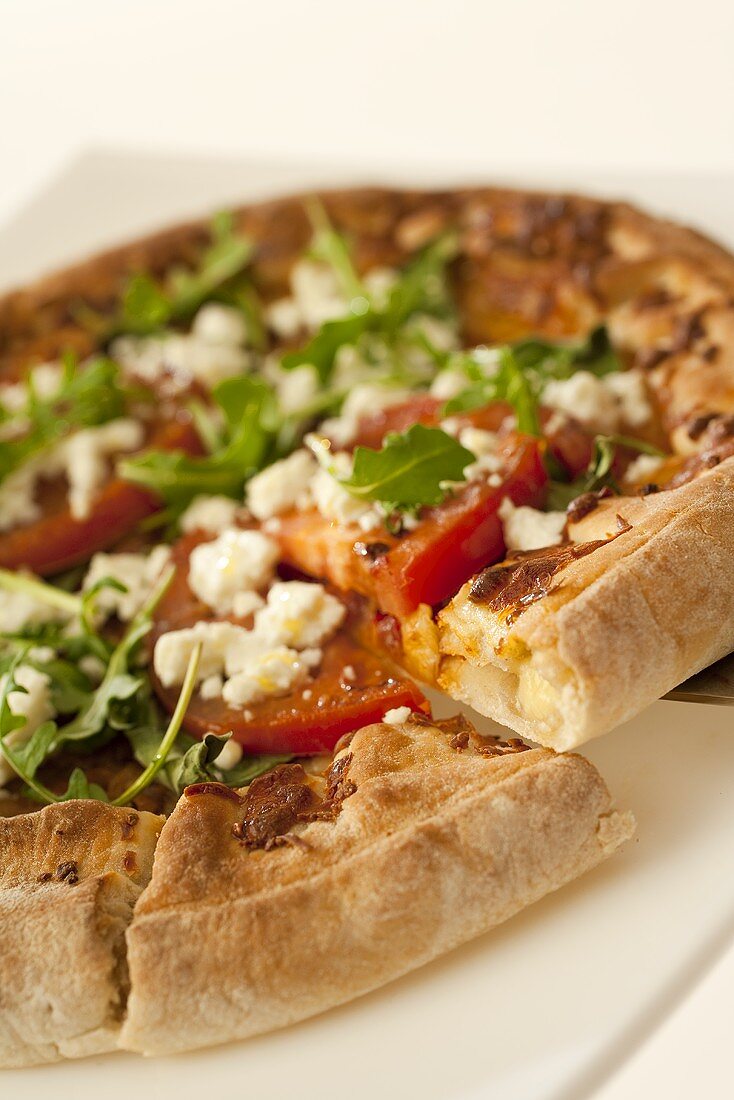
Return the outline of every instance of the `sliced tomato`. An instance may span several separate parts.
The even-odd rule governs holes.
[[[89,559],[95,552],[109,548],[133,531],[141,521],[161,507],[160,499],[143,488],[113,477],[96,497],[92,513],[85,519],[75,519],[68,508],[65,490],[60,490],[45,502],[44,515],[40,520],[0,535],[0,566],[13,569],[25,567],[42,576],[53,575]],[[153,432],[149,441],[150,446],[168,450],[181,449],[193,454],[201,452],[200,440],[189,420],[168,421]]]
[[[198,694],[193,697],[184,719],[184,728],[193,735],[201,737],[208,731],[220,733],[230,731],[247,752],[313,754],[332,750],[341,735],[382,719],[388,710],[404,706],[427,713],[430,707],[417,686],[393,670],[390,661],[368,652],[343,631],[324,645],[320,669],[310,682],[285,696],[254,704],[245,709],[230,707],[221,698],[204,700]],[[166,631],[182,628],[211,617],[211,611],[197,599],[188,584],[188,559],[193,547],[206,540],[206,536],[194,533],[181,539],[173,549],[173,560],[177,568],[173,582],[155,612],[153,640]],[[153,675],[154,688],[165,708],[172,712],[178,697],[178,688],[167,688]]]
[[[438,425],[443,417],[444,402],[427,395],[417,395],[415,398],[362,417],[353,444],[379,449],[387,432],[403,432],[416,423],[432,426]],[[592,455],[593,437],[581,424],[566,416],[555,427],[553,410],[541,409],[540,418],[544,428],[550,425],[551,429],[546,435],[549,450],[571,477],[577,476],[587,468]],[[498,401],[450,417],[462,425],[497,433],[513,411],[509,403]]]
[[[441,505],[424,512],[416,529],[399,537],[383,532],[359,536],[353,527],[340,529],[315,511],[291,513],[283,517],[275,534],[286,562],[312,576],[324,577],[343,590],[354,590],[370,598],[380,610],[404,619],[422,602],[434,606],[453,596],[465,581],[481,569],[504,556],[504,541],[498,508],[506,495],[517,504],[541,504],[548,478],[541,457],[539,442],[532,438],[511,433],[504,440],[503,449],[507,464],[501,486],[492,486],[486,481],[474,482]]]

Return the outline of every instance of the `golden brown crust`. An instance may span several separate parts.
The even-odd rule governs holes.
[[[683,487],[642,498],[612,498],[571,529],[575,541],[603,538],[617,531],[617,514],[631,524],[631,529],[557,573],[547,594],[510,619],[471,599],[467,584],[440,616],[441,648],[446,655],[438,681],[448,692],[525,735],[563,752],[625,721],[680,682],[734,648],[734,597],[728,579],[734,566],[734,459],[729,460]]]
[[[137,897],[150,875],[154,847],[163,822],[161,817],[83,800],[52,805],[39,812],[0,820],[0,1066],[20,1066],[114,1049],[128,991],[124,938]]]
[[[611,854],[633,831],[632,818],[612,812],[607,791],[594,768],[581,758],[535,750],[489,757],[443,730],[410,721],[402,726],[372,726],[358,732],[347,749],[349,792],[335,818],[296,826],[297,841],[269,850],[249,850],[231,832],[242,815],[242,803],[213,791],[184,796],[162,832],[151,884],[141,899],[127,936],[132,988],[120,1045],[147,1053],[167,1053],[249,1036],[291,1023],[367,992],[481,933]]]

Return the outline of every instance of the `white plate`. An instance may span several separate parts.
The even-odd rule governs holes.
[[[350,1005],[274,1035],[199,1054],[147,1061],[123,1054],[2,1075],[3,1096],[37,1097],[51,1090],[56,1098],[149,1096],[185,1100],[224,1088],[261,1100],[289,1097],[311,1100],[345,1092],[353,1100],[420,1096],[422,1100],[460,1100],[489,1095],[514,1100],[586,1097],[630,1056],[728,945],[734,916],[734,877],[730,873],[734,836],[734,711],[667,702],[655,704],[637,719],[588,747],[587,754],[604,774],[619,806],[633,808],[639,823],[637,838],[608,864],[521,914],[505,926],[412,975]],[[230,201],[320,182],[374,177],[377,173],[99,155],[85,156],[0,235],[0,282],[10,282],[159,223]],[[579,189],[623,194],[698,224],[734,244],[730,180],[629,178],[599,180],[581,173],[571,182]],[[426,169],[424,180],[448,175]]]

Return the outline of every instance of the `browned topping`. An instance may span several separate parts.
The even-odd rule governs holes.
[[[611,490],[607,485],[599,490],[587,492],[582,494],[576,498],[568,505],[567,510],[568,522],[573,523],[578,522],[596,509],[600,501],[608,498],[613,495]]]
[[[712,425],[708,434],[710,443],[717,444],[731,439],[734,435],[734,415],[720,416]]]
[[[451,738],[450,743],[452,748],[458,751],[462,751],[468,747],[470,738],[470,733],[467,731],[460,731]]]
[[[248,849],[261,848],[267,850],[288,844],[304,847],[289,831],[299,822],[332,821],[338,816],[344,801],[357,791],[356,783],[346,777],[352,761],[352,753],[347,753],[332,763],[325,776],[326,793],[320,800],[309,783],[302,765],[296,763],[281,765],[253,781],[247,791],[244,801],[244,816],[242,822],[235,823],[232,830],[234,836]]]
[[[235,790],[226,786],[226,785],[214,782],[204,782],[191,785],[184,789],[184,796],[190,798],[202,795],[212,795],[240,803],[242,800]]]
[[[50,881],[53,877],[52,873],[47,871],[42,873],[38,875],[37,880],[40,883],[44,883]]]
[[[78,862],[71,860],[59,864],[56,870],[54,877],[60,882],[64,881],[71,885],[78,883],[79,879],[78,874]]]
[[[715,362],[718,358],[721,349],[717,346],[712,344],[707,347],[702,353],[703,359],[707,362]]]
[[[233,825],[233,833],[248,849],[263,848],[276,837],[284,835],[300,820],[305,813],[314,807],[316,797],[308,782],[302,765],[295,763],[281,765],[254,780],[250,785],[245,796],[243,822]]]
[[[700,438],[704,433],[708,427],[717,417],[717,413],[709,413],[709,414],[697,416],[688,426],[687,431],[688,437],[695,441]]]
[[[684,351],[691,350],[698,340],[705,336],[705,329],[702,322],[703,310],[700,310],[679,319],[675,329],[670,347],[670,353],[674,354]]]
[[[641,486],[639,490],[639,496],[645,497],[656,493],[660,491],[660,487],[657,483],[650,482]]]
[[[391,548],[387,543],[378,541],[367,543],[358,540],[354,545],[354,552],[359,556],[368,558],[373,561],[383,556],[389,552]]]
[[[476,733],[475,748],[478,754],[485,757],[489,757],[509,755],[519,753],[530,750],[530,746],[526,744],[519,738],[512,738],[505,740],[501,740],[493,738],[482,738]]]
[[[512,621],[524,608],[548,594],[555,576],[574,561],[586,556],[628,531],[631,527],[622,517],[617,516],[618,531],[609,538],[577,544],[567,544],[529,552],[512,560],[486,569],[475,578],[470,588],[469,599],[476,603],[486,603],[492,612],[507,614],[508,621]]]
[[[657,347],[646,347],[638,350],[635,354],[635,366],[643,370],[652,370],[667,358],[671,354],[669,348]]]
[[[122,838],[125,839],[130,839],[132,836],[139,819],[137,812],[131,811],[122,822],[121,826]]]

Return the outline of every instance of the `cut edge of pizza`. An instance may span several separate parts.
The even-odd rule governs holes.
[[[131,990],[120,1046],[147,1054],[166,1054],[243,1038],[282,1027],[365,994],[481,934],[610,856],[635,831],[632,814],[616,812],[597,770],[581,757],[481,737],[462,719],[435,724],[418,718],[400,725],[382,724],[361,729],[337,753],[324,776],[309,774],[298,764],[282,765],[238,792],[214,783],[188,787],[161,833],[151,882],[139,901],[127,935]]]
[[[116,1049],[129,988],[124,935],[133,917],[134,907],[151,875],[155,845],[164,822],[160,816],[127,808],[115,808],[97,801],[71,801],[46,807],[38,812],[0,820],[0,1065],[10,1068],[90,1055]]]

